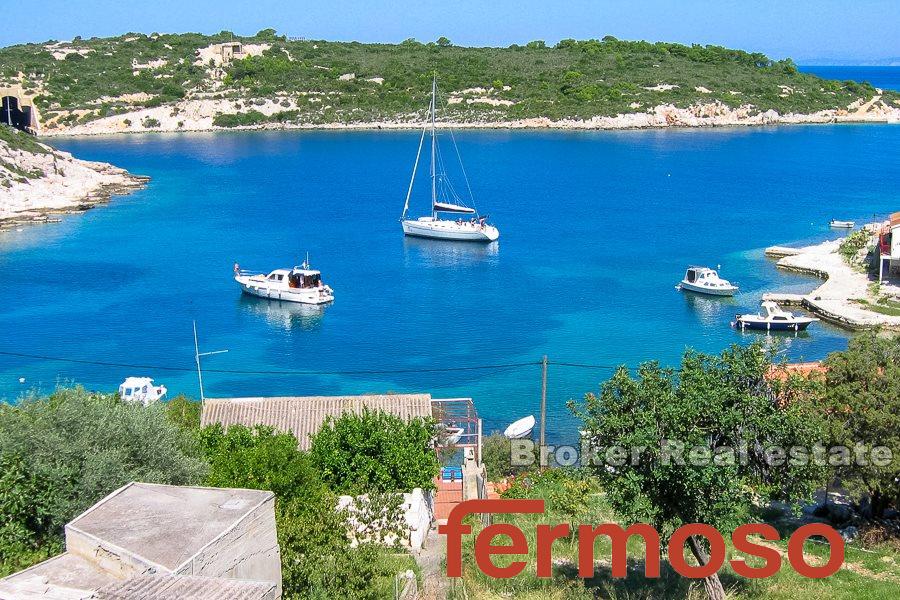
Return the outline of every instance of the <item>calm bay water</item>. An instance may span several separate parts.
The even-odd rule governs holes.
[[[900,66],[805,66],[798,67],[800,71],[814,74],[823,78],[843,81],[850,80],[861,82],[868,82],[877,88],[889,90],[900,90]]]
[[[472,396],[489,430],[539,410],[540,370],[536,365],[503,369],[375,374],[362,371],[450,368],[538,361],[546,353],[552,361],[601,365],[634,364],[651,359],[675,365],[686,346],[712,352],[760,338],[728,327],[735,312],[755,310],[764,290],[811,290],[815,279],[781,273],[761,253],[768,244],[821,240],[836,235],[826,227],[831,217],[860,220],[896,209],[900,200],[900,126],[847,125],[692,131],[566,132],[457,132],[457,137],[479,205],[502,230],[499,243],[486,247],[403,239],[398,220],[418,139],[418,132],[254,132],[56,140],[58,146],[84,158],[108,161],[152,178],[148,188],[57,224],[0,233],[0,351],[106,362],[191,368],[193,363],[192,319],[199,324],[201,350],[229,349],[229,353],[206,358],[206,368],[251,371],[357,371],[343,374],[289,375],[204,372],[207,395],[298,395],[427,390],[437,397]],[[46,391],[61,381],[76,381],[95,389],[113,390],[127,375],[150,375],[176,393],[198,394],[194,372],[67,363],[0,355],[0,396],[12,401],[34,386]],[[230,275],[233,262],[262,271],[301,263],[306,252],[336,292],[336,302],[322,311],[242,297]],[[549,380],[550,437],[570,436],[575,428],[564,402],[595,388],[611,371],[551,365]],[[716,265],[742,288],[736,299],[707,299],[674,291],[687,264]],[[791,359],[816,359],[846,345],[846,332],[818,323],[806,334],[781,338]],[[424,185],[419,187],[413,211],[425,209]]]

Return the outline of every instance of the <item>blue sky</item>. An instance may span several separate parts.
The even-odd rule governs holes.
[[[598,38],[608,34],[621,38],[716,44],[763,52],[777,58],[790,56],[800,61],[828,58],[863,61],[900,57],[900,1],[894,0],[558,0],[390,0],[322,0],[318,1],[230,0],[40,0],[33,4],[13,2],[18,18],[0,23],[0,45],[56,39],[117,35],[128,31],[153,32],[215,32],[225,29],[245,34],[270,26],[287,35],[321,39],[396,42],[412,36],[424,42],[445,35],[458,45],[507,45],[541,38],[552,43],[562,38]],[[38,9],[37,18],[29,18],[23,11]]]

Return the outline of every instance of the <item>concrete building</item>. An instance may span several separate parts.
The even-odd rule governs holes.
[[[889,278],[892,274],[900,272],[900,212],[894,212],[883,226],[879,234],[879,242],[878,246],[879,254],[879,281]]]
[[[5,124],[37,135],[40,129],[40,120],[38,110],[34,104],[33,99],[30,95],[26,94],[21,85],[14,85],[6,87],[0,87],[0,123]]]
[[[200,600],[239,598],[266,600],[281,597],[281,563],[274,516],[274,494],[266,491],[172,486],[141,483],[131,483],[117,490],[65,526],[66,553],[0,580],[0,600],[85,600],[91,598],[118,598],[128,590],[157,590],[158,594],[146,598],[193,598]],[[192,586],[200,590],[193,596],[183,592]]]
[[[273,583],[190,576],[156,575],[144,575],[103,587],[91,596],[92,600],[225,600],[277,600],[277,586]]]

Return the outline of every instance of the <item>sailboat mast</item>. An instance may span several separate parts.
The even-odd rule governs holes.
[[[431,108],[431,171],[432,205],[432,217],[436,219],[436,214],[434,207],[437,200],[436,191],[436,147],[435,124],[436,96],[436,73],[433,77]]]

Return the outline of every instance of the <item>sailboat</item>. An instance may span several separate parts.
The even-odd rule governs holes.
[[[437,88],[436,78],[433,78],[430,108],[430,120],[423,129],[400,221],[405,235],[432,239],[457,241],[492,242],[499,238],[499,230],[487,222],[487,216],[480,216],[475,208],[465,205],[455,190],[446,172],[438,143],[435,124],[436,120]],[[425,138],[430,130],[431,154],[430,176],[431,180],[431,215],[414,218],[407,218],[410,200]],[[474,204],[470,186],[451,130],[450,134],[466,185],[471,203]],[[455,219],[440,218],[445,214],[461,215]]]

